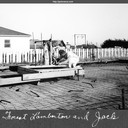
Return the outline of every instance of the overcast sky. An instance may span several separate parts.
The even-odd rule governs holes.
[[[96,44],[96,43],[100,45],[103,41],[110,38],[111,39],[124,39],[128,40],[128,4],[0,4],[0,26],[4,27],[21,32],[29,34],[33,34],[31,33],[34,32],[34,38],[36,38],[40,39],[41,37],[41,32],[42,34],[42,39],[49,39],[52,33],[53,40],[54,39],[61,39],[65,41],[63,42],[69,42],[70,44],[74,44],[74,34],[86,34],[86,41]]]

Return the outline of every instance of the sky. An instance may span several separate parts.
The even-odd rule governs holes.
[[[64,40],[65,43],[68,42],[71,44],[74,44],[74,34],[79,35],[79,36],[76,41],[77,44],[80,44],[84,42],[86,43],[90,43],[98,45],[98,46],[102,44],[105,40],[110,39],[124,39],[128,40],[128,4],[73,4],[45,4],[41,3],[43,4],[0,4],[0,25],[1,27],[5,27],[10,29],[28,34],[30,34],[34,33],[34,39],[41,39],[41,32],[42,34],[42,39],[50,39],[52,33],[52,39],[59,40]],[[81,34],[86,36],[87,37],[82,39]]]

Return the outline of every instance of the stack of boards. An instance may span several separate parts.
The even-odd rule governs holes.
[[[19,84],[37,81],[37,82],[44,79],[54,78],[65,77],[73,76],[78,75],[76,76],[84,75],[84,71],[81,66],[74,68],[67,68],[67,66],[65,65],[45,65],[43,66],[10,66],[9,69],[11,71],[16,72],[16,74],[13,73],[12,75],[8,74],[6,75],[0,76],[0,86],[7,85]]]

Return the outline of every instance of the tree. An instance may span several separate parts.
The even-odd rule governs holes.
[[[90,48],[97,48],[97,46],[93,44],[80,44],[82,45],[77,45],[76,48],[85,48],[83,49]],[[75,46],[71,46],[71,48],[75,48]]]
[[[103,43],[102,45],[101,43],[101,47],[104,48],[113,48],[117,46],[117,47],[128,48],[128,41],[124,39],[123,40],[119,39],[111,40],[113,39],[107,39],[109,40],[105,40]]]

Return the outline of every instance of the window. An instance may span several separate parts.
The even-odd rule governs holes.
[[[5,40],[4,47],[6,48],[10,48],[11,47],[10,40]]]

